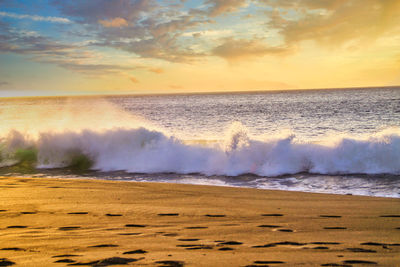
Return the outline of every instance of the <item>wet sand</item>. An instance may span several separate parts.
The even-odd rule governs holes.
[[[65,266],[108,266],[112,265],[167,266],[361,266],[395,266],[400,263],[400,199],[278,191],[207,186],[67,179],[21,178],[1,177],[0,182],[0,266]]]

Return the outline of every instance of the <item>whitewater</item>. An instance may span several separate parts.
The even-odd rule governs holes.
[[[0,175],[6,175],[88,178],[120,180],[168,182],[247,187],[329,193],[400,197],[400,90],[396,88],[381,89],[278,92],[268,93],[152,96],[133,96],[6,99],[0,100]]]

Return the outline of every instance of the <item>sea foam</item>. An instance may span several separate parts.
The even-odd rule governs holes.
[[[206,175],[216,175],[235,176],[243,174],[253,174],[261,176],[275,176],[305,172],[319,174],[400,174],[400,129],[394,129],[386,130],[370,136],[358,137],[345,136],[333,138],[328,138],[317,143],[300,141],[292,134],[276,137],[252,137],[241,123],[233,123],[227,133],[224,139],[211,142],[187,142],[179,138],[157,130],[140,127],[131,128],[125,127],[115,127],[99,130],[81,128],[77,130],[49,131],[41,131],[34,135],[16,130],[12,130],[2,136],[0,140],[1,159],[0,166],[16,164],[19,160],[15,153],[22,150],[31,150],[36,152],[36,168],[58,168],[71,166],[76,157],[85,156],[92,162],[91,168],[102,171],[111,171],[120,170],[137,173],[176,173],[180,174],[199,173]]]

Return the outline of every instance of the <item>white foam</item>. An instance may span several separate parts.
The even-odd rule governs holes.
[[[235,123],[229,131],[225,139],[218,142],[201,144],[186,143],[173,136],[169,136],[160,131],[152,130],[145,128],[114,127],[99,130],[87,129],[54,131],[41,131],[34,135],[25,134],[16,130],[11,131],[1,139],[1,150],[3,161],[11,158],[16,149],[34,147],[38,154],[37,168],[56,168],[68,166],[75,155],[84,154],[94,162],[93,168],[103,171],[123,170],[128,172],[149,173],[170,172],[182,174],[193,173],[201,173],[207,175],[219,175],[236,176],[241,174],[250,173],[262,176],[274,176],[304,172],[326,174],[350,174],[354,173],[373,174],[387,173],[392,174],[400,174],[400,129],[386,130],[371,136],[361,137],[338,137],[334,140],[329,139],[316,143],[298,142],[293,135],[281,137],[272,137],[259,140],[250,137],[242,125]]]

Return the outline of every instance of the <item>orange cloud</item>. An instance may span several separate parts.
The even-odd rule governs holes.
[[[128,22],[123,18],[119,17],[117,17],[111,20],[100,20],[98,21],[102,26],[107,27],[123,27],[128,26]]]
[[[239,10],[239,9],[247,6],[248,4],[246,0],[207,0],[205,4],[211,4],[212,6],[210,7],[208,11],[212,17],[218,16],[222,14],[235,12]]]
[[[158,74],[162,74],[164,71],[164,69],[160,68],[149,68],[148,71]]]
[[[300,42],[306,40],[313,40],[320,44],[332,47],[336,47],[347,43],[350,41],[357,41],[358,45],[370,44],[374,41],[386,34],[391,34],[400,30],[400,1],[396,0],[389,0],[385,1],[375,0],[334,0],[330,1],[322,0],[308,0],[284,1],[265,0],[261,1],[278,9],[266,12],[270,20],[268,24],[269,27],[278,31],[284,38],[286,44],[291,44]],[[297,18],[288,18],[287,13],[288,11],[297,13]]]
[[[132,76],[130,76],[129,79],[134,83],[139,83],[139,80]]]

